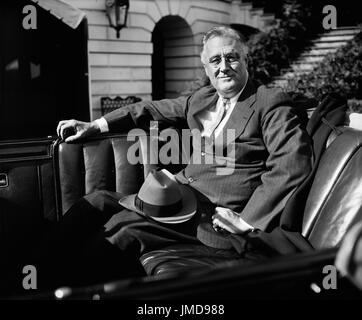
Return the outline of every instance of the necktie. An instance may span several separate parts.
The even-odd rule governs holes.
[[[204,128],[204,132],[206,136],[211,137],[215,130],[220,124],[225,116],[225,115],[230,104],[230,99],[228,98],[222,98],[222,105],[217,108],[216,115],[214,120],[208,127]]]

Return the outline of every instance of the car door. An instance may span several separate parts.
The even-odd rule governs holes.
[[[31,245],[41,237],[44,225],[49,222],[57,220],[57,210],[55,195],[52,146],[53,141],[50,137],[45,139],[17,140],[0,141],[0,244],[8,255],[21,255],[21,253],[31,249]]]

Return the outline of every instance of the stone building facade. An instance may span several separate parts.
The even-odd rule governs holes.
[[[166,98],[178,96],[199,74],[201,69],[200,54],[203,33],[211,27],[219,25],[245,25],[261,30],[267,29],[274,17],[269,14],[265,14],[262,9],[255,8],[249,3],[244,3],[240,0],[130,0],[130,4],[127,27],[121,30],[119,39],[117,38],[115,30],[110,27],[105,11],[105,0],[65,0],[70,4],[82,10],[86,15],[88,23],[88,37],[90,90],[91,100],[91,117],[95,119],[101,115],[100,98],[106,96],[114,97],[119,96],[124,97],[132,95],[139,96],[142,100]]]

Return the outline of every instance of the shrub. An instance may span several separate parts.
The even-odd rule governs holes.
[[[307,3],[301,4],[296,0],[285,0],[283,6],[283,11],[280,21],[267,33],[259,33],[248,42],[249,49],[249,70],[253,80],[259,84],[266,84],[272,81],[273,77],[280,74],[281,70],[288,67],[293,59],[308,43],[313,29],[316,33],[317,28],[313,18],[311,5]]]

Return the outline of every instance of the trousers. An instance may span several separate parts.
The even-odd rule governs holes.
[[[76,286],[128,277],[144,276],[145,272],[139,260],[142,254],[173,244],[180,243],[201,244],[196,237],[196,230],[198,219],[197,214],[187,222],[175,225],[164,225],[121,207],[117,201],[123,196],[117,192],[105,191],[96,191],[78,200],[64,215],[55,227],[49,231],[43,242],[47,248],[40,250],[42,253],[40,258],[42,270],[38,275],[41,281],[41,274],[45,275],[42,281],[45,287],[54,287],[66,285]]]

